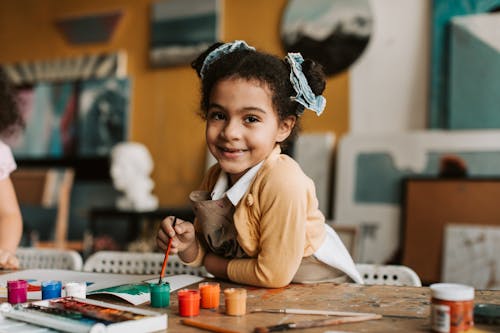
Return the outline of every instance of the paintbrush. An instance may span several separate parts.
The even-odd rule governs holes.
[[[168,260],[170,249],[171,249],[172,237],[170,237],[169,240],[166,252],[165,253],[165,254],[159,279],[158,284],[160,284],[162,283],[162,279],[165,273],[166,268]],[[174,228],[176,223],[176,217],[174,217],[174,220],[172,224],[172,228]]]
[[[383,316],[376,314],[371,315],[361,316],[339,317],[326,319],[303,321],[293,323],[286,323],[272,326],[264,327],[257,327],[254,329],[254,333],[264,333],[280,331],[291,329],[301,329],[334,325],[338,325],[348,323],[365,321],[370,320],[379,319]]]
[[[284,308],[266,309],[262,309],[258,308],[250,311],[251,312],[262,312],[273,313],[296,314],[313,315],[336,316],[360,316],[373,315],[373,313],[354,312],[338,311],[319,310],[309,309]]]
[[[181,323],[188,326],[194,327],[213,332],[222,333],[240,333],[239,331],[235,331],[230,329],[228,329],[205,323],[188,319],[181,319]]]

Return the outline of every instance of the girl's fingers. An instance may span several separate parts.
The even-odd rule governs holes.
[[[172,238],[175,233],[174,228],[173,230],[172,226],[174,219],[174,217],[173,216],[169,216],[167,217],[161,221],[160,226],[160,231],[162,231],[167,235],[172,235]]]

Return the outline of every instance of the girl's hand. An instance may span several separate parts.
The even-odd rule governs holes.
[[[9,251],[4,249],[0,249],[0,268],[5,269],[18,269],[19,267],[19,261],[17,257],[13,253]]]
[[[171,227],[174,221],[174,216],[169,216],[162,221],[159,229],[157,235],[157,244],[159,248],[165,251],[168,247],[168,244],[171,238],[172,242],[170,252],[174,254],[182,252],[196,244],[195,239],[195,233],[193,224],[182,220],[177,218],[176,221],[175,227]]]

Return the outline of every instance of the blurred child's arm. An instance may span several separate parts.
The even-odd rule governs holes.
[[[22,218],[19,206],[13,185],[9,177],[0,180],[0,267],[10,269],[19,267],[19,263],[15,255],[15,252],[20,241],[22,233]]]

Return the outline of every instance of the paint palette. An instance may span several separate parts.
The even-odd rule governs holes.
[[[12,306],[8,303],[0,304],[0,325],[12,323],[14,325],[24,322],[64,332],[78,333],[149,332],[167,330],[167,314],[148,310],[122,306],[101,301],[71,297],[63,297],[53,299],[23,303]]]

